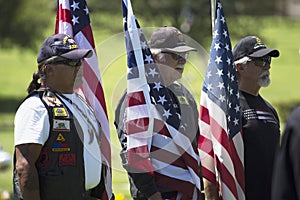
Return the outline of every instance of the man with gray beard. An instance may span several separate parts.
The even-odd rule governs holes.
[[[280,133],[279,119],[276,111],[271,104],[264,99],[259,93],[260,87],[266,87],[271,83],[270,78],[271,58],[279,56],[279,51],[275,49],[268,49],[257,36],[248,36],[241,39],[234,47],[233,52],[234,62],[238,78],[239,94],[242,117],[242,130],[244,145],[244,157],[245,179],[245,195],[247,200],[271,200],[271,190],[272,176],[274,161],[274,157],[275,153],[279,147]],[[219,199],[218,190],[218,186],[204,178],[204,187],[207,200],[215,200]]]
[[[260,87],[267,87],[270,83],[270,78],[271,58],[279,56],[279,51],[275,49],[268,49],[257,36],[248,36],[242,39],[234,46],[233,53],[238,79],[238,83],[240,94],[240,103],[242,114],[244,149],[245,184],[245,194],[247,200],[266,200],[271,199],[271,194],[272,172],[275,152],[279,146],[280,136],[280,125],[278,116],[276,111],[259,93]]]
[[[279,147],[280,135],[280,125],[278,116],[276,111],[271,104],[264,99],[259,93],[260,87],[267,87],[270,83],[270,78],[271,58],[279,56],[279,51],[275,49],[268,49],[257,36],[248,36],[241,39],[235,46],[233,50],[233,54],[238,80],[240,104],[240,109],[242,116],[242,130],[244,146],[245,192],[246,200],[271,200],[271,194],[272,176],[275,153]],[[206,200],[218,200],[219,198],[217,186],[214,183],[204,180]]]

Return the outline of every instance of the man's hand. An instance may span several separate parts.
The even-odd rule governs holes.
[[[22,195],[24,200],[39,200],[40,198],[39,185],[39,179],[37,171],[35,164],[37,160],[39,157],[42,147],[42,145],[38,144],[21,144],[23,145],[18,145],[14,148],[16,148],[16,169],[19,179],[19,183]]]
[[[204,183],[204,188],[206,200],[219,200],[219,194],[217,186],[213,183],[209,181],[204,178],[203,177]]]
[[[160,193],[158,192],[155,193],[151,196],[147,199],[149,200],[163,200],[163,199]]]

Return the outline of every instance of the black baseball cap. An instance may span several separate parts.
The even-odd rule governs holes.
[[[271,49],[267,48],[265,44],[263,44],[259,38],[255,36],[249,36],[242,38],[235,46],[233,50],[233,56],[235,61],[247,56],[251,58],[259,58],[268,55],[272,57],[278,57],[280,53],[279,52],[279,51],[275,49]]]
[[[187,45],[185,41],[184,36],[177,28],[173,27],[165,27],[167,26],[159,28],[153,32],[150,38],[149,43],[150,48],[153,48],[160,49],[165,52],[180,53],[182,53],[192,51],[196,51],[196,49]]]
[[[59,56],[64,58],[73,60],[91,57],[93,53],[92,50],[86,49],[79,49],[78,46],[72,37],[68,35],[64,34],[54,34],[45,39],[40,48],[40,49],[37,60],[38,63],[55,56]]]

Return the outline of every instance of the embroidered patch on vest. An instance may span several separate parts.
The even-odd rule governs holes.
[[[189,105],[188,101],[185,96],[178,96],[179,103],[182,104]]]
[[[53,131],[70,131],[70,121],[68,120],[62,120],[54,119],[53,122]]]
[[[65,139],[61,133],[57,136],[57,137],[56,141],[65,142]]]
[[[37,162],[37,164],[39,168],[43,168],[47,167],[50,163],[49,156],[49,152],[50,154],[49,148],[45,147],[46,148],[43,148],[40,154],[39,158]]]
[[[55,142],[52,148],[52,151],[55,152],[67,152],[71,150],[69,144],[68,144],[64,142],[56,140],[58,141],[56,142]],[[60,140],[59,136],[58,137]]]
[[[76,154],[60,154],[59,157],[59,166],[76,166]]]
[[[54,116],[67,117],[68,115],[68,114],[65,108],[61,107],[55,107],[53,108]]]

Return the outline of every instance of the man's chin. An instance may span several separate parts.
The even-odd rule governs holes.
[[[268,87],[269,86],[271,82],[269,78],[268,79],[262,80],[260,80],[258,84],[262,87]]]
[[[179,64],[176,66],[176,69],[182,69],[183,70],[184,69],[184,65],[182,64],[183,65]]]

